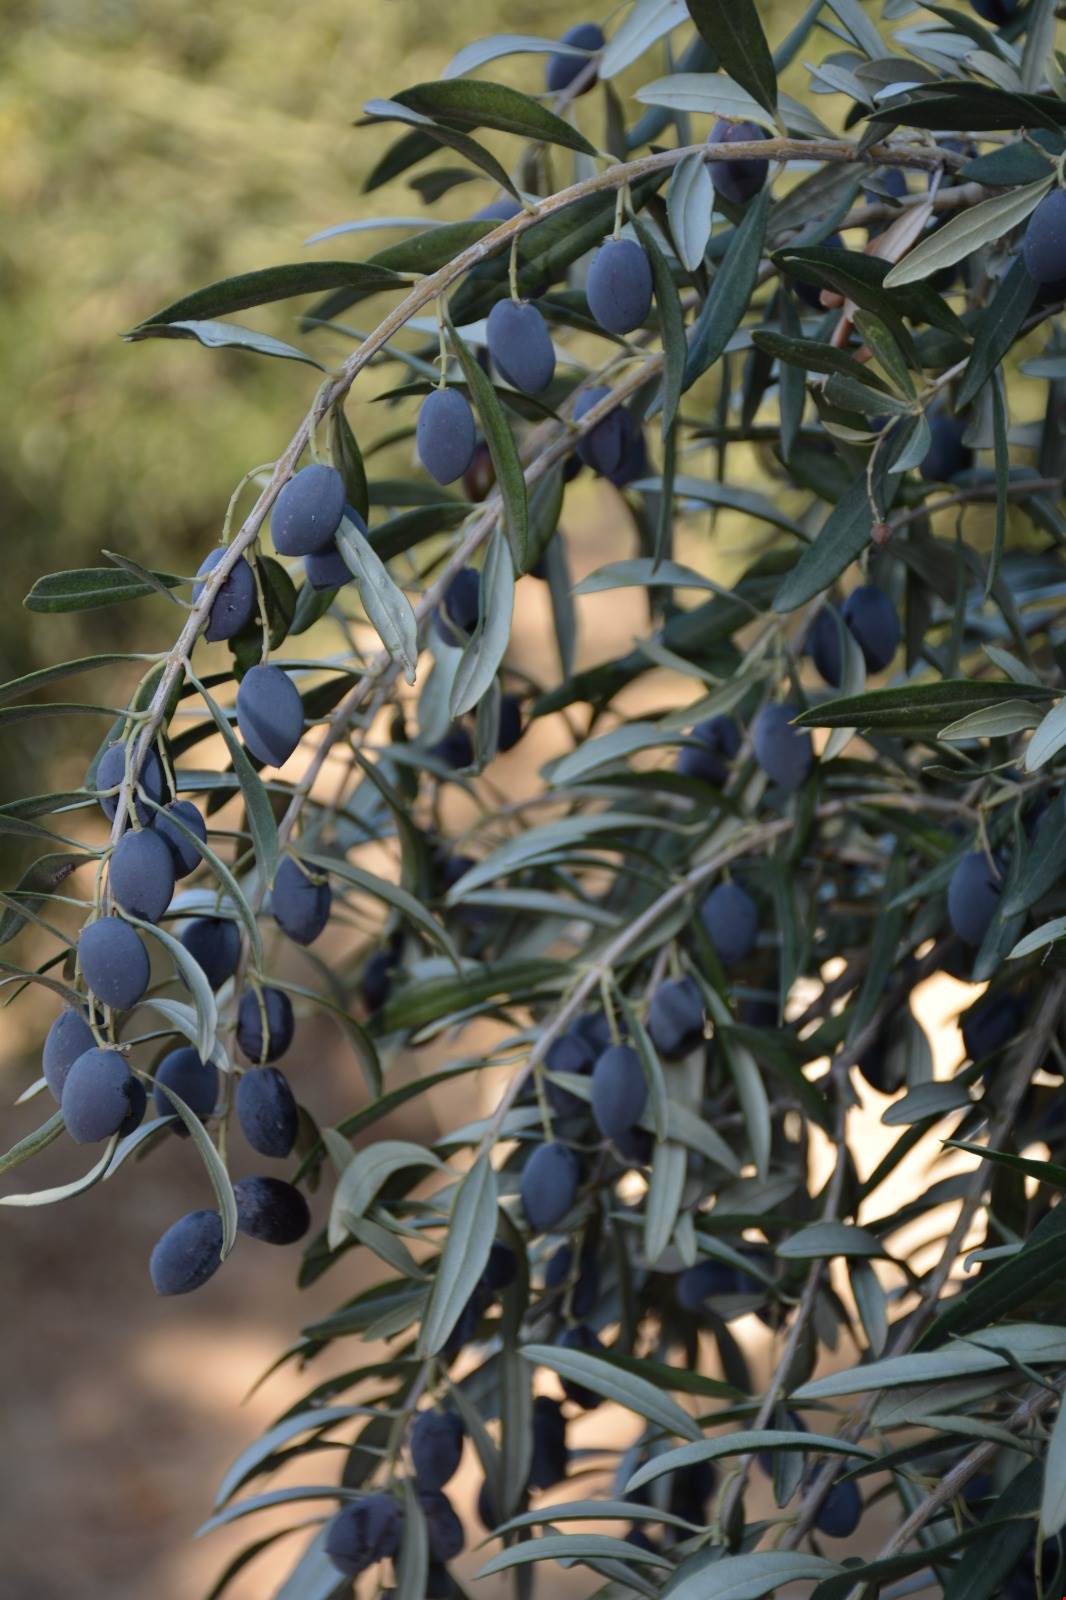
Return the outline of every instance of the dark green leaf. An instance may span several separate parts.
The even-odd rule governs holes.
[[[183,297],[142,321],[128,337],[142,337],[144,330],[158,324],[214,319],[240,310],[332,288],[351,287],[367,290],[383,290],[404,287],[404,279],[381,267],[346,261],[316,262],[307,261],[262,269],[223,280]]]
[[[920,364],[901,319],[906,317],[918,324],[927,323],[950,334],[965,338],[967,328],[928,283],[918,282],[890,288],[884,286],[891,265],[882,259],[859,252],[823,246],[800,247],[786,247],[775,254],[774,261],[789,275],[824,288],[830,288],[880,317],[898,341],[903,354],[911,368],[918,368]]]
[[[438,534],[450,531],[464,522],[473,507],[464,502],[447,501],[413,508],[397,515],[378,525],[370,531],[370,544],[383,562],[414,548],[423,541]]]
[[[505,525],[515,573],[521,575],[527,570],[529,557],[528,514],[524,474],[516,443],[492,384],[457,332],[452,327],[450,335],[472,394],[492,460],[498,486],[503,500]]]
[[[450,263],[458,255],[499,226],[497,221],[465,221],[445,224],[414,235],[375,253],[367,264],[398,272],[429,274]]]
[[[950,1339],[992,1326],[1036,1300],[1044,1290],[1061,1283],[1066,1267],[1066,1211],[1060,1205],[1041,1219],[1020,1251],[1001,1265],[983,1271],[977,1281],[950,1300],[920,1339],[920,1349],[938,1348]]]
[[[882,102],[870,118],[871,123],[888,122],[897,126],[922,128],[932,131],[951,131],[963,127],[976,131],[1013,130],[1019,127],[1057,129],[1066,123],[1066,104],[1050,95],[1014,94],[970,80],[957,80],[931,85]]]
[[[867,547],[873,525],[873,514],[865,473],[861,473],[852,482],[826,520],[813,545],[804,550],[792,571],[785,579],[774,599],[774,610],[783,613],[790,612],[824,592]]]
[[[1036,290],[1019,254],[1000,280],[991,301],[977,321],[972,352],[960,380],[955,404],[960,410],[970,404],[1015,340],[1033,302]]]
[[[800,726],[856,727],[881,731],[896,730],[913,733],[936,733],[950,721],[985,706],[999,703],[1004,697],[1004,683],[962,679],[917,682],[828,701],[801,714],[796,720]],[[1053,692],[1043,686],[1011,685],[1012,698],[1040,701],[1050,697]]]
[[[1049,805],[1040,820],[1028,851],[1025,856],[1017,884],[1006,897],[1003,908],[1005,915],[1010,916],[1028,909],[1053,888],[1066,870],[1066,853],[1062,847],[1064,828],[1064,799],[1060,796]]]
[[[596,149],[578,130],[532,98],[508,86],[481,80],[450,79],[420,84],[396,94],[395,100],[424,116],[459,129],[490,128],[515,134],[526,139],[558,145],[593,156],[597,154]]]
[[[729,244],[690,334],[683,386],[686,390],[719,359],[744,316],[756,280],[761,257],[768,213],[769,193],[765,188],[749,205],[742,221],[731,236]]]
[[[822,341],[798,337],[789,337],[770,329],[756,329],[751,337],[755,346],[780,360],[806,371],[843,374],[873,387],[879,387],[887,394],[887,388],[877,374],[871,371],[853,356]]]
[[[478,168],[502,188],[517,198],[515,186],[506,170],[497,159],[474,140],[454,127],[434,122],[409,106],[396,101],[374,100],[365,107],[372,122],[399,121],[412,125],[415,131],[393,147],[367,180],[365,187],[366,192],[388,181],[397,172],[432,153],[434,146],[446,146]],[[351,303],[351,299],[341,298],[338,303],[341,308]]]
[[[23,602],[27,609],[35,612],[56,613],[93,609],[121,601],[140,598],[154,591],[149,585],[132,579],[128,573],[110,568],[81,569],[49,574],[37,580]],[[183,580],[172,575],[157,572],[152,575],[169,589],[175,587]]]
[[[348,421],[341,403],[331,409],[329,417],[329,437],[330,451],[334,465],[344,479],[347,500],[365,520],[369,515],[369,494],[365,470],[357,441]]]
[[[777,105],[777,81],[776,72],[754,0],[686,0],[687,9],[701,35],[715,51],[727,72],[767,110],[773,112]]]
[[[662,433],[664,440],[674,424],[681,395],[686,363],[686,352],[684,318],[680,297],[666,260],[650,230],[637,221],[635,225],[638,236],[651,262],[664,357],[664,373],[662,397]]]
[[[219,1205],[222,1221],[222,1240],[221,1253],[223,1260],[232,1248],[237,1236],[237,1207],[232,1185],[224,1162],[199,1116],[194,1113],[166,1082],[157,1082],[157,1090],[162,1090],[185,1126],[204,1162]]]

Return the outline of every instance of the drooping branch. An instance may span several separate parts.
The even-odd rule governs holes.
[[[953,152],[929,146],[876,144],[864,151],[854,141],[780,138],[730,144],[702,144],[656,153],[614,166],[543,199],[500,225],[435,272],[421,279],[345,362],[336,376],[324,385],[277,462],[266,485],[208,577],[166,659],[158,683],[136,737],[117,802],[112,837],[114,843],[124,829],[131,793],[150,745],[165,718],[166,709],[182,677],[183,667],[207,622],[214,601],[240,556],[253,544],[277,496],[293,472],[317,424],[344,399],[360,371],[398,334],[411,318],[430,305],[474,267],[510,247],[513,238],[588,195],[616,190],[647,175],[669,170],[690,155],[702,154],[705,160],[819,160],[834,164],[867,163],[930,170],[945,166],[954,169],[962,160]]]

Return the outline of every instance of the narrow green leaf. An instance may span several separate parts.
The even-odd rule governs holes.
[[[783,582],[774,600],[774,609],[780,613],[790,612],[826,591],[868,545],[873,522],[873,514],[864,473],[854,479],[830,513],[813,544],[804,550],[795,566]]]
[[[328,1234],[329,1246],[334,1250],[346,1239],[345,1215],[363,1216],[385,1183],[396,1173],[405,1170],[427,1167],[441,1169],[443,1164],[432,1151],[408,1141],[382,1140],[357,1152],[341,1174],[335,1190],[331,1207]]]
[[[436,147],[444,145],[469,162],[517,199],[518,194],[513,181],[498,159],[466,134],[453,127],[435,122],[399,101],[373,100],[363,107],[372,122],[397,121],[411,125],[412,132],[397,142],[370,173],[364,184],[365,193],[387,182],[411,165],[434,153]],[[323,302],[322,311],[334,315],[353,301],[343,289]]]
[[[638,558],[610,563],[589,574],[574,586],[573,593],[578,596],[623,588],[645,588],[652,586],[701,589],[733,599],[737,598],[733,592],[689,567],[673,561],[662,561],[657,564],[650,558]],[[679,480],[675,487],[679,487],[684,480]]]
[[[436,1354],[442,1349],[472,1294],[487,1263],[496,1232],[497,1216],[497,1187],[495,1173],[487,1153],[474,1164],[458,1188],[449,1221],[446,1241],[440,1257],[419,1336],[418,1351],[423,1357]]]
[[[357,287],[363,290],[381,290],[404,287],[404,280],[388,270],[348,261],[318,262],[307,261],[262,269],[223,280],[183,297],[142,321],[127,337],[143,337],[148,329],[157,325],[217,318],[237,311],[310,293],[319,293],[332,288]]]
[[[719,359],[744,316],[757,278],[768,214],[769,192],[765,188],[749,204],[742,221],[732,234],[727,249],[691,331],[683,383],[685,391]]]
[[[796,1401],[821,1400],[905,1385],[920,1385],[1011,1368],[1007,1355],[1033,1366],[1061,1363],[1066,1357],[1066,1330],[1033,1323],[1017,1323],[972,1334],[966,1342],[956,1341],[943,1350],[915,1352],[827,1375],[804,1384],[792,1392]]]
[[[597,154],[596,148],[573,126],[530,97],[508,86],[481,80],[451,79],[417,85],[394,96],[396,102],[434,120],[441,120],[453,127],[475,129],[484,127],[515,134],[525,139],[557,145],[592,156]]]
[[[876,28],[865,12],[859,0],[829,0],[829,4],[861,50],[873,61],[880,60],[885,54],[885,46]]]
[[[515,1544],[491,1559],[477,1572],[476,1577],[480,1579],[508,1569],[534,1562],[553,1560],[564,1562],[599,1561],[621,1561],[638,1565],[650,1565],[670,1571],[671,1563],[657,1552],[642,1549],[620,1538],[591,1534],[549,1535]]]
[[[16,1193],[0,1197],[0,1205],[15,1208],[33,1208],[62,1202],[85,1191],[103,1179],[119,1141],[119,1136],[116,1132],[109,1140],[102,1155],[89,1171],[80,1177],[65,1184],[39,1191]]]
[[[203,1061],[209,1061],[215,1054],[218,1022],[217,1001],[203,971],[181,942],[161,926],[143,921],[127,913],[127,919],[162,945],[170,956],[192,994],[198,1021],[197,1051]]]
[[[504,507],[505,525],[516,575],[528,571],[529,557],[528,511],[523,470],[514,438],[493,385],[454,328],[450,328],[450,336],[471,392],[489,450]]]
[[[184,1124],[205,1165],[218,1202],[222,1221],[222,1236],[221,1256],[224,1260],[235,1243],[237,1235],[237,1207],[232,1185],[226,1166],[200,1119],[168,1084],[157,1080],[156,1087],[163,1092]]]
[[[1062,848],[1066,802],[1060,795],[1050,803],[1040,820],[1028,851],[1022,863],[1017,885],[1005,894],[1003,910],[1005,916],[1009,917],[1026,910],[1054,887],[1066,870],[1066,853]]]
[[[765,110],[773,113],[777,104],[777,81],[776,72],[754,0],[686,0],[687,8],[699,32],[715,51],[729,74],[752,95]]]
[[[882,731],[935,732],[955,718],[1002,703],[1004,692],[1003,683],[962,678],[915,682],[853,696],[835,698],[801,713],[796,719],[798,726],[854,726]],[[1041,685],[1016,684],[1014,698],[1030,700],[1037,703],[1050,697],[1055,692]]]
[[[517,871],[559,851],[600,840],[600,836],[647,825],[637,814],[605,812],[595,815],[563,818],[511,839],[470,869],[450,888],[446,897],[448,905],[460,904],[469,892]]]
[[[661,422],[662,436],[666,439],[675,422],[683,386],[686,363],[686,352],[684,317],[679,293],[667,262],[650,229],[636,219],[635,226],[639,238],[651,263],[664,357]]]
[[[999,240],[1028,217],[1053,184],[1052,175],[1034,183],[993,196],[960,212],[923,239],[887,273],[883,286],[891,288],[917,281],[956,263],[991,241]]]
[[[995,518],[992,547],[989,557],[984,596],[986,603],[992,594],[999,575],[1007,528],[1010,458],[1009,451],[1007,401],[1000,375],[993,375],[991,387],[995,483],[996,487]]]
[[[227,1503],[238,1489],[253,1477],[268,1469],[275,1455],[293,1440],[305,1433],[313,1433],[317,1437],[341,1423],[365,1414],[365,1408],[357,1406],[325,1407],[300,1411],[287,1417],[263,1434],[238,1455],[219,1483],[214,1502],[216,1510]]]
[[[835,1221],[815,1222],[800,1229],[777,1246],[777,1255],[784,1259],[810,1260],[838,1257],[880,1257],[886,1254],[883,1245],[869,1230]]]
[[[1020,959],[1032,954],[1066,935],[1066,917],[1058,917],[1045,922],[1018,941],[1009,952],[1009,959]]]
[[[6,705],[45,686],[63,679],[128,661],[147,661],[149,657],[135,653],[117,653],[80,658],[35,671],[0,686],[0,705]]]
[[[426,1521],[413,1481],[405,1476],[402,1487],[403,1499],[403,1516],[400,1548],[396,1564],[395,1600],[424,1600],[429,1562],[429,1542]]]
[[[347,500],[366,521],[369,514],[369,493],[366,475],[358,443],[348,421],[342,404],[336,404],[329,414],[328,436],[330,451],[334,465],[344,480]]]
[[[61,1110],[56,1110],[48,1120],[35,1130],[21,1139],[0,1157],[0,1174],[12,1169],[33,1156],[53,1142],[64,1130],[64,1123]]]
[[[1033,0],[1026,13],[1025,23],[1026,35],[1021,64],[1021,87],[1030,93],[1038,91],[1043,81],[1049,76],[1048,65],[1054,53],[1056,28],[1056,0]],[[1049,1528],[1043,1518],[1045,1534],[1056,1531]]]
[[[968,740],[983,737],[1004,737],[1036,726],[1040,719],[1039,711],[1030,703],[1021,700],[1009,699],[970,713],[941,729],[937,737],[947,742]]]
[[[192,679],[226,745],[234,772],[240,787],[262,881],[267,884],[272,882],[277,867],[278,853],[277,827],[267,791],[235,734],[226,714],[198,679]]]
[[[723,1037],[727,1065],[735,1085],[754,1162],[758,1176],[765,1180],[769,1169],[771,1134],[771,1120],[768,1097],[754,1056],[735,1034],[724,1033]]]
[[[583,1385],[663,1428],[667,1433],[695,1440],[700,1437],[700,1429],[693,1419],[674,1401],[645,1379],[586,1352],[533,1343],[522,1347],[522,1357],[533,1364],[546,1366],[561,1376]]]
[[[46,575],[36,581],[23,603],[28,610],[40,613],[61,613],[98,608],[118,602],[141,598],[154,591],[147,584],[132,579],[128,572],[108,568],[77,569]],[[183,580],[170,574],[153,573],[154,578],[169,588],[177,587]]]
[[[880,388],[887,394],[887,389],[877,374],[872,372],[853,356],[822,341],[801,337],[789,336],[772,329],[760,328],[753,331],[752,340],[755,346],[778,359],[804,370],[828,374],[837,373]]]
[[[476,628],[464,648],[453,682],[449,707],[453,720],[473,709],[491,687],[510,640],[515,589],[513,560],[509,546],[497,526],[490,537],[479,590],[479,616]]]
[[[1066,699],[1062,699],[1047,712],[1033,734],[1026,749],[1024,766],[1027,771],[1032,772],[1045,765],[1066,745]]]
[[[438,224],[409,238],[388,246],[375,253],[368,264],[378,265],[395,271],[426,274],[436,271],[499,226],[499,222],[470,220],[462,222]]]
[[[683,1145],[668,1139],[660,1139],[655,1146],[648,1191],[645,1202],[644,1229],[644,1255],[650,1266],[658,1261],[669,1244],[680,1209],[687,1169],[687,1156]]]
[[[390,656],[402,666],[407,682],[413,684],[415,680],[418,654],[418,636],[417,623],[409,599],[392,578],[383,562],[361,530],[345,515],[336,534],[336,544],[346,564],[354,575],[366,614]]]
[[[719,1437],[703,1440],[658,1454],[638,1468],[623,1486],[629,1496],[650,1482],[676,1471],[682,1471],[698,1463],[761,1451],[818,1452],[854,1456],[867,1461],[877,1461],[877,1453],[867,1447],[830,1435],[792,1430],[761,1429],[757,1430],[738,1430]]]
[[[498,34],[476,41],[462,47],[450,61],[442,74],[443,80],[461,77],[498,58],[516,54],[553,54],[557,52],[582,60],[588,59],[588,52],[574,46],[562,44],[558,41],[533,35]]]
[[[590,1500],[560,1502],[538,1508],[511,1518],[494,1531],[500,1536],[525,1528],[576,1520],[611,1520],[660,1522],[670,1527],[694,1527],[683,1518],[653,1505],[644,1505],[628,1500]]]
[[[1036,289],[1019,254],[999,281],[991,301],[978,319],[969,360],[960,380],[956,396],[956,409],[961,411],[971,403],[1014,342],[1033,302]]]
[[[689,112],[734,120],[750,120],[772,132],[776,131],[773,115],[743,87],[725,73],[694,73],[678,72],[644,85],[635,92],[635,99],[644,104],[674,111]]]

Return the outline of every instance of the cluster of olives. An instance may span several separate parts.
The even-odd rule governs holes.
[[[425,1593],[429,1597],[451,1593],[445,1565],[462,1551],[465,1541],[462,1525],[443,1489],[459,1468],[466,1430],[459,1416],[453,1411],[423,1410],[415,1416],[410,1430],[409,1447],[415,1491],[426,1528],[430,1564]],[[398,1500],[386,1491],[359,1495],[337,1512],[327,1527],[325,1546],[330,1561],[344,1576],[355,1577],[377,1562],[395,1555],[400,1545],[404,1516]]]
[[[207,823],[195,803],[172,797],[160,753],[149,747],[132,788],[128,818],[108,857],[109,909],[88,922],[77,939],[77,965],[89,995],[84,1008],[69,1007],[52,1023],[43,1050],[44,1075],[72,1138],[79,1143],[98,1142],[135,1132],[146,1112],[148,1097],[142,1076],[130,1069],[127,1049],[113,1042],[110,1014],[128,1012],[145,997],[152,977],[148,952],[135,923],[158,924],[168,912],[177,882],[196,871],[207,843]],[[249,1066],[240,1073],[235,1096],[236,1118],[252,1150],[274,1159],[286,1159],[295,1144],[299,1113],[288,1079],[272,1064],[288,1050],[295,1032],[291,1000],[282,989],[250,980],[236,1000],[235,1038]],[[271,526],[278,551],[305,559],[340,559],[334,542],[343,515],[361,521],[345,503],[342,480],[334,468],[315,464],[294,475],[278,497]],[[296,749],[305,724],[302,700],[288,673],[263,664],[247,671],[237,692],[237,724],[251,756],[281,766]],[[219,1264],[222,1233],[219,1213],[199,1210],[181,1219],[161,1238],[152,1255],[151,1276],[159,1293],[183,1293],[205,1282]],[[277,926],[294,942],[307,947],[329,923],[333,897],[326,877],[287,855],[276,870],[269,906]],[[309,1211],[300,1191],[273,1177],[252,1177],[235,1186],[240,1231],[275,1244],[300,1238],[309,1226]],[[220,1078],[217,1066],[188,1046],[165,1053],[149,1079],[158,1116],[172,1116],[171,1090],[196,1117],[207,1118],[219,1111]],[[179,940],[214,991],[237,975],[242,939],[231,915],[194,916],[180,929]],[[255,576],[242,555],[213,598],[205,629],[208,639],[231,639],[250,623],[256,607]],[[131,758],[131,746],[120,739],[104,749],[92,780],[105,816],[114,823]],[[201,564],[203,580],[223,555],[219,548]]]
[[[555,372],[555,353],[545,318],[532,301],[498,300],[488,315],[486,337],[488,355],[500,378],[518,390],[535,396],[550,386]],[[601,328],[618,336],[642,326],[650,310],[653,290],[651,266],[644,248],[630,238],[606,240],[593,259],[586,286],[589,309]],[[471,475],[478,450],[482,448],[469,400],[460,388],[439,386],[421,404],[416,425],[416,445],[422,465],[439,484],[446,485]],[[637,428],[621,408],[611,414],[577,445],[579,460],[616,482],[625,449],[631,456],[637,452]],[[573,413],[576,422],[611,391],[593,388],[579,394]],[[629,481],[645,468],[643,458],[624,481]],[[598,446],[588,443],[596,434],[601,438]]]

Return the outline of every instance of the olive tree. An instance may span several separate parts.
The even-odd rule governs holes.
[[[220,540],[192,579],[110,556],[110,566],[43,576],[25,602],[38,614],[165,597],[182,613],[175,640],[157,655],[71,661],[4,686],[5,718],[100,710],[111,720],[81,789],[6,806],[0,826],[42,853],[3,898],[2,937],[35,959],[7,960],[4,985],[44,987],[57,1008],[34,1092],[59,1103],[1,1162],[6,1171],[58,1139],[95,1146],[90,1169],[59,1189],[9,1193],[6,1205],[67,1200],[174,1137],[206,1168],[204,1208],[175,1221],[151,1252],[150,1280],[162,1295],[204,1285],[246,1241],[304,1242],[303,1284],[359,1251],[374,1262],[374,1285],[304,1330],[282,1359],[314,1374],[315,1357],[338,1340],[351,1355],[249,1448],[223,1482],[211,1526],[289,1508],[304,1543],[281,1594],[297,1600],[392,1585],[402,1600],[462,1591],[449,1562],[483,1538],[483,1573],[526,1593],[573,1563],[607,1597],[754,1598],[800,1581],[823,1599],[927,1591],[968,1599],[1062,1594],[1066,1427],[1059,1407],[1066,1352],[1063,1111],[1066,101],[1053,0],[812,0],[785,37],[767,39],[755,0],[636,0],[607,37],[597,23],[558,39],[498,35],[460,50],[439,77],[367,105],[365,124],[383,144],[368,190],[406,175],[416,197],[469,220],[355,220],[322,236],[389,228],[398,239],[362,259],[306,259],[189,293],[128,335],[193,340],[249,357],[320,364],[324,328],[352,351],[321,385],[290,440],[268,464],[252,466],[222,517]],[[302,1069],[300,1027],[317,1011],[336,1023],[361,1066],[366,1093],[335,1126],[317,1119],[313,1076]],[[430,1144],[381,1136],[381,1122],[438,1086],[495,1068],[495,1107]],[[561,531],[569,484],[581,472],[617,497],[617,557],[573,584]],[[575,667],[576,595],[638,588],[646,631],[624,653]],[[961,1022],[963,1065],[936,1079],[912,992],[945,971],[976,986]],[[566,748],[517,799],[502,800],[492,765],[537,719],[553,718]],[[628,1447],[598,1454],[572,1487],[568,1424],[604,1402],[629,1415]],[[535,680],[508,663],[515,605],[546,585],[556,628]],[[118,716],[99,706],[69,708],[36,697],[62,679],[142,673]],[[464,1529],[446,1496],[464,1449],[480,1462],[482,1530]],[[355,438],[344,406],[355,383],[387,371],[378,436]],[[300,344],[230,319],[303,295]],[[288,1461],[342,1447],[338,1476],[263,1488]],[[884,1098],[885,1152],[874,1166],[856,1146],[863,1103]],[[886,1207],[886,1184],[911,1152],[924,1154],[925,1187]],[[744,518],[747,554],[730,566],[722,550],[722,513]],[[432,1043],[449,1063],[397,1081],[391,1067]],[[449,786],[474,801],[462,839],[448,837]],[[403,478],[374,479],[363,464],[383,449],[411,464]],[[623,691],[646,674],[649,711],[627,716]],[[753,1327],[771,1354],[765,1383],[752,1375]],[[526,91],[486,76],[506,56]],[[233,1561],[215,1595],[276,1533]]]

